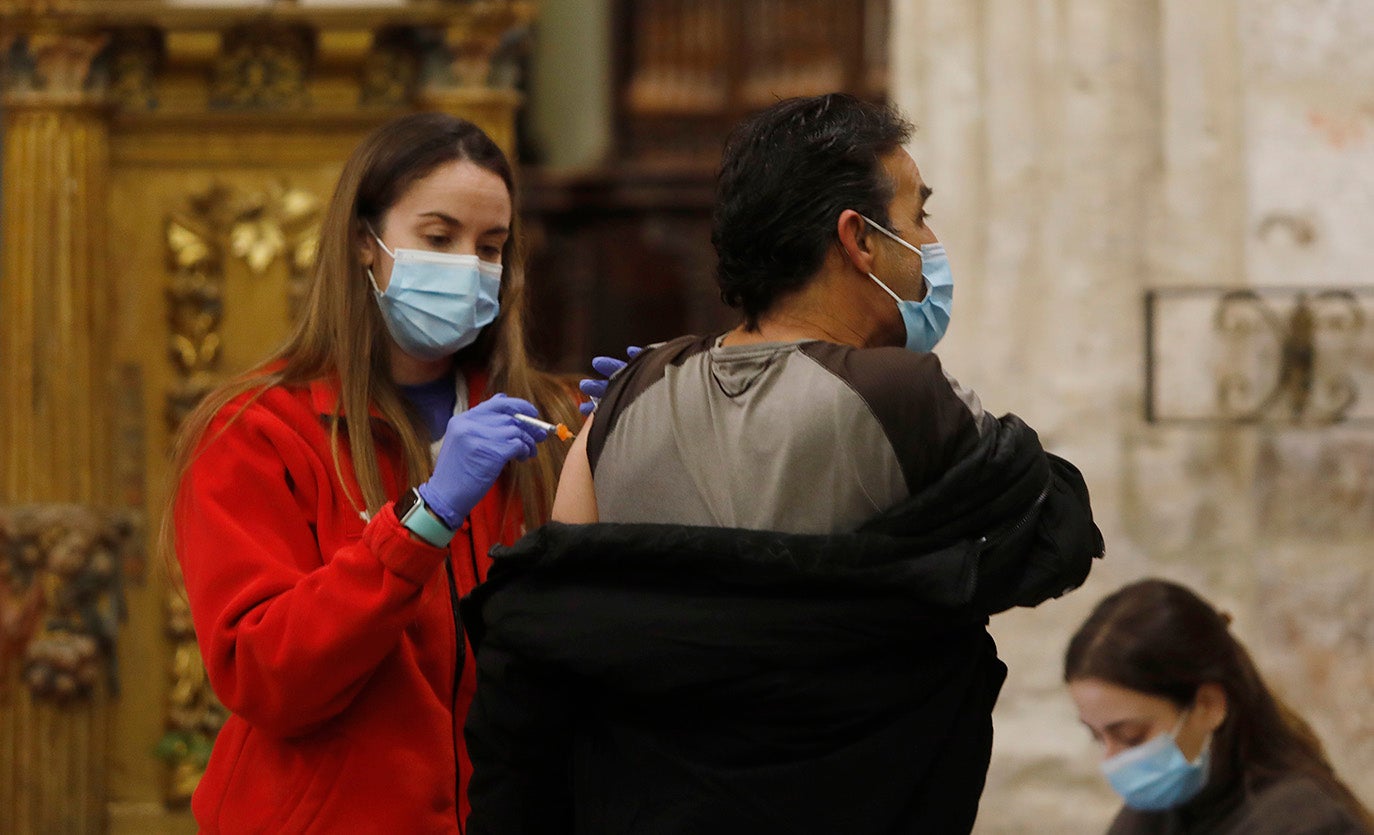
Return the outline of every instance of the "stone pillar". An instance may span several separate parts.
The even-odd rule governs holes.
[[[93,639],[78,622],[61,620],[62,600],[70,601],[94,557],[82,551],[92,540],[73,519],[109,502],[111,486],[111,289],[106,281],[104,227],[108,163],[108,131],[101,94],[90,87],[90,66],[105,42],[99,35],[33,35],[10,51],[4,90],[3,231],[0,300],[0,505],[78,503],[69,512],[45,521],[41,512],[29,547],[7,534],[0,572],[1,630],[0,663],[0,818],[8,832],[103,832],[110,694],[103,676],[88,675],[113,646]],[[120,567],[100,557],[100,583],[112,583]],[[51,549],[70,539],[65,551]]]
[[[1065,642],[1092,604],[1136,568],[1141,554],[1122,529],[1123,438],[1137,429],[1141,386],[1142,294],[1150,282],[1149,254],[1169,245],[1151,237],[1151,208],[1160,192],[1160,0],[992,0],[950,3],[939,0],[893,0],[891,97],[918,126],[910,150],[934,192],[931,225],[947,247],[956,279],[954,319],[939,352],[949,372],[978,392],[989,411],[1017,413],[1038,430],[1047,448],[1070,459],[1084,471],[1109,552],[1082,590],[1031,610],[1015,610],[993,618],[991,629],[1010,671],[995,714],[996,742],[977,827],[978,833],[1018,833],[1033,819],[1036,831],[1101,832],[1117,803],[1095,770],[1097,751],[1077,722],[1060,679]]]

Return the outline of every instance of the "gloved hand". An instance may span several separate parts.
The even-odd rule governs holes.
[[[538,417],[537,409],[526,400],[498,394],[449,420],[433,474],[418,490],[426,505],[450,527],[456,529],[491,487],[509,460],[524,460],[536,454],[537,446],[547,435],[547,431],[516,421],[513,415],[518,413]]]
[[[579,382],[579,389],[591,398],[590,402],[578,404],[582,414],[587,415],[591,413],[599,401],[605,394],[611,377],[625,367],[628,363],[613,357],[597,356],[592,361],[593,370],[602,375],[606,379],[584,379]],[[643,350],[640,346],[630,346],[626,350],[626,354],[631,360]]]

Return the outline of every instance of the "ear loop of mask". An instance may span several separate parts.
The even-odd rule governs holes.
[[[878,231],[914,253],[919,257],[923,257],[918,247],[902,238],[881,224],[877,223],[861,213],[860,217]]]
[[[924,276],[924,257],[920,249],[866,216],[860,213],[860,217],[873,228],[914,253],[921,259],[922,271],[921,275],[927,297],[931,289],[929,281]],[[904,300],[899,296],[887,285],[870,272],[866,274],[874,281],[900,305]]]
[[[373,228],[370,223],[366,223],[369,233],[389,256],[395,261],[395,252],[387,246]],[[373,287],[375,293],[379,296],[383,295],[375,280],[372,268],[373,267],[369,266],[365,268],[368,277]]]
[[[1169,736],[1173,740],[1175,747],[1178,747],[1178,736],[1188,718],[1194,710],[1195,704],[1184,710]],[[1191,764],[1196,764],[1196,759],[1202,756],[1209,749],[1213,736],[1213,732],[1209,731],[1203,741],[1198,753],[1197,758],[1190,759],[1184,754],[1184,759]],[[1179,752],[1183,753],[1180,747]]]
[[[1192,710],[1191,706],[1182,711],[1175,725],[1169,733],[1169,737],[1177,741],[1178,734],[1180,733],[1186,721]]]

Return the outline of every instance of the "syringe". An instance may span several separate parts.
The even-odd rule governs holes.
[[[530,426],[538,428],[565,441],[572,439],[574,435],[564,424],[560,423],[555,424],[517,413],[512,416],[517,420]]]

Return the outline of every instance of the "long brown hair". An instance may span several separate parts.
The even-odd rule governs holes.
[[[1223,688],[1228,704],[1227,716],[1212,738],[1217,780],[1239,779],[1247,791],[1257,790],[1283,777],[1299,775],[1312,779],[1374,832],[1374,818],[1335,774],[1311,726],[1270,691],[1245,648],[1231,633],[1228,619],[1188,588],[1165,580],[1148,579],[1125,586],[1101,601],[1071,640],[1065,655],[1065,682],[1094,678],[1145,694],[1168,699],[1182,709],[1192,705],[1200,685],[1211,682]]]
[[[410,485],[426,480],[431,470],[428,431],[398,389],[390,370],[390,340],[359,256],[359,238],[370,223],[380,234],[382,217],[413,184],[448,162],[466,160],[503,178],[512,200],[511,232],[502,250],[503,276],[499,293],[500,314],[475,342],[455,355],[456,366],[486,370],[488,392],[501,392],[530,400],[549,420],[575,425],[580,420],[572,393],[564,382],[533,367],[527,349],[525,284],[513,171],[502,150],[475,124],[447,114],[427,113],[402,116],[378,128],[358,145],[344,165],[321,228],[319,250],[304,310],[284,345],[262,363],[212,392],[185,419],[176,442],[171,469],[172,489],[164,511],[161,540],[164,556],[175,552],[173,512],[182,479],[215,416],[234,399],[248,392],[260,393],[272,387],[302,385],[316,379],[337,377],[341,394],[330,425],[335,474],[346,485],[340,453],[340,415],[366,416],[372,406],[400,439]],[[566,448],[549,442],[530,461],[510,465],[505,473],[520,500],[526,526],[532,528],[547,520]],[[355,429],[346,433],[354,473],[363,495],[348,497],[357,509],[374,513],[392,498],[382,482],[374,433]],[[351,427],[369,427],[367,420],[353,420]]]

